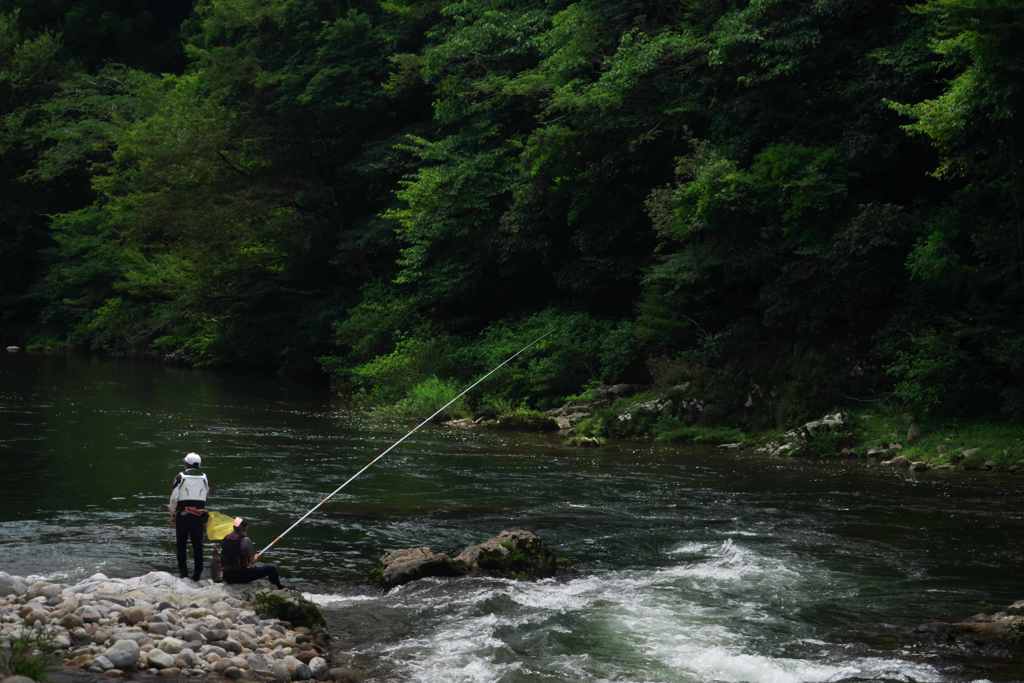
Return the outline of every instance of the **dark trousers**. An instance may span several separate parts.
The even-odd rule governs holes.
[[[188,576],[186,542],[191,541],[194,560],[194,571],[192,575],[193,580],[198,581],[201,576],[203,568],[203,539],[207,515],[195,515],[184,512],[178,512],[175,516],[175,522],[179,575],[183,578]]]
[[[231,570],[224,570],[223,575],[224,581],[229,584],[246,583],[254,581],[262,578],[266,578],[278,588],[282,587],[276,567],[272,565],[258,565],[247,568]]]

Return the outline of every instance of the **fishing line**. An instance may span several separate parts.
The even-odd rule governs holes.
[[[493,374],[530,348],[551,334],[551,330],[525,346],[474,382],[382,452],[370,461],[347,480],[324,498],[254,556],[254,561],[262,555],[330,499],[418,430],[446,409]]]

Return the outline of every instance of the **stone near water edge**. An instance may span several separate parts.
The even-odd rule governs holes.
[[[151,611],[142,607],[129,607],[122,611],[120,615],[120,621],[133,626],[145,621],[148,620],[151,615]]]
[[[225,658],[219,660],[212,665],[212,670],[217,673],[223,673],[227,669],[234,666],[230,659]]]
[[[73,630],[83,626],[84,622],[80,615],[73,613],[67,614],[60,620],[60,625],[69,630]]]
[[[217,643],[227,651],[234,654],[241,654],[243,650],[242,645],[237,641],[229,638]]]
[[[196,642],[203,643],[207,642],[208,638],[202,634],[198,629],[186,629],[179,632],[175,637],[187,643]]]
[[[199,661],[199,658],[193,650],[189,648],[184,648],[175,658],[176,665],[181,668],[191,668],[197,665]]]
[[[132,640],[118,640],[102,654],[113,664],[113,667],[122,670],[133,670],[137,665],[140,655],[140,649],[138,644]]]
[[[329,672],[329,666],[324,658],[318,656],[311,659],[307,664],[313,677],[319,680],[322,680],[326,678]]]
[[[171,637],[166,637],[157,642],[157,647],[162,650],[170,654],[176,654],[181,652],[185,647],[185,642],[179,639]]]
[[[200,654],[204,657],[209,654],[214,654],[219,657],[223,657],[227,656],[227,651],[223,648],[216,645],[206,644],[200,647]]]
[[[94,606],[90,605],[82,608],[78,613],[84,622],[91,623],[98,622],[102,617],[101,612]]]
[[[341,667],[335,667],[328,671],[327,679],[340,683],[362,683],[366,677],[352,669]]]
[[[112,637],[115,640],[132,640],[141,645],[150,639],[148,633],[135,628],[130,629],[114,630]]]
[[[286,663],[282,660],[278,660],[273,662],[271,671],[275,681],[278,683],[288,683],[292,680],[290,672]]]
[[[146,627],[151,634],[162,636],[166,636],[172,631],[173,627],[171,624],[164,622],[149,622]]]
[[[160,670],[159,675],[162,677],[170,678],[174,678],[179,677],[182,673],[182,669],[178,667],[172,667]]]
[[[147,656],[148,666],[160,669],[170,668],[176,665],[176,660],[174,656],[160,649],[152,649]]]
[[[10,676],[0,679],[0,683],[35,683],[35,681],[29,677],[18,675],[13,675],[15,676]]]
[[[246,656],[246,661],[248,668],[257,673],[264,674],[272,674],[272,663],[263,653],[254,653]]]
[[[904,456],[900,455],[888,460],[880,462],[882,465],[902,468],[906,469],[911,467],[911,462]]]
[[[214,628],[209,628],[200,631],[208,642],[216,642],[223,641],[228,638],[228,633],[226,629]]]
[[[95,657],[92,664],[89,668],[90,671],[102,672],[108,670],[115,668],[113,664],[106,656],[101,654]]]
[[[313,676],[308,667],[298,658],[290,655],[284,659],[289,674],[293,681],[308,681]]]
[[[28,587],[24,580],[18,577],[0,571],[0,596],[12,595],[19,597],[27,593]]]

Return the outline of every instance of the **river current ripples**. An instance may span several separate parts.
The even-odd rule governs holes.
[[[886,473],[858,463],[817,464],[765,459],[709,449],[619,445],[584,451],[567,449],[555,438],[427,427],[288,536],[267,555],[288,581],[324,607],[335,644],[375,681],[527,682],[568,681],[667,682],[1012,681],[1024,676],[1004,663],[957,658],[917,641],[912,629],[928,621],[961,619],[1023,598],[1021,483],[1015,479]],[[0,450],[6,471],[0,481],[0,571],[70,580],[100,572],[119,577],[173,568],[173,536],[161,509],[184,452],[199,451],[214,487],[210,508],[250,518],[255,541],[268,541],[415,423],[370,421],[341,411],[329,394],[258,378],[229,377],[138,363],[0,356]],[[421,580],[381,594],[366,579],[379,556],[388,549],[426,545],[450,553],[514,526],[532,529],[575,566],[567,576],[532,583],[483,578]]]

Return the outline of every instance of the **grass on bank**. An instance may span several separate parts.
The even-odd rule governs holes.
[[[990,463],[997,467],[1024,464],[1024,424],[1019,423],[976,420],[930,420],[917,422],[921,433],[911,444],[907,437],[911,422],[907,416],[896,411],[884,409],[851,412],[857,446],[861,449],[881,447],[894,443],[902,445],[901,454],[913,461],[923,461],[932,464],[957,464],[963,457],[963,451],[978,450],[959,463],[968,467],[975,466],[980,467]]]

